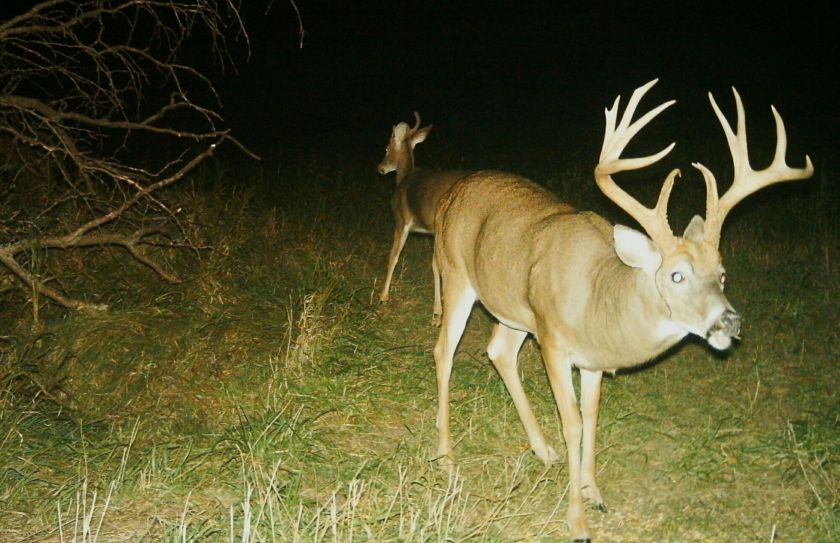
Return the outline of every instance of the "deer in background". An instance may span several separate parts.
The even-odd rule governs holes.
[[[548,378],[561,418],[567,451],[570,486],[567,519],[574,542],[591,541],[582,501],[587,497],[601,511],[606,510],[595,480],[595,439],[602,373],[638,365],[662,353],[691,333],[703,337],[714,349],[727,349],[740,331],[740,318],[724,295],[725,274],[718,248],[722,225],[731,208],[753,192],[774,183],[811,177],[814,168],[807,155],[805,168],[790,168],[785,164],[786,135],[782,119],[774,108],[777,143],[772,163],[764,170],[753,170],[749,162],[743,105],[736,90],[737,128],[734,133],[710,93],[709,98],[725,134],[734,163],[734,178],[728,191],[719,198],[714,174],[697,162],[692,165],[702,173],[707,189],[706,218],[694,216],[681,237],[673,234],[667,220],[667,202],[679,170],[673,170],[665,180],[654,209],[643,206],[615,183],[612,174],[645,167],[662,159],[674,147],[673,143],[658,153],[640,158],[620,158],[625,146],[647,124],[675,101],[665,102],[633,122],[634,109],[655,80],[635,90],[618,124],[619,97],[606,112],[606,131],[594,179],[602,192],[639,223],[647,235],[625,226],[613,225],[593,212],[578,212],[529,180],[502,172],[480,171],[460,181],[446,196],[436,215],[435,253],[443,282],[442,327],[434,350],[438,392],[438,457],[451,467],[452,440],[449,422],[449,384],[454,354],[475,301],[479,301],[497,320],[486,351],[510,394],[536,457],[550,465],[558,456],[545,440],[522,387],[517,369],[518,352],[529,332],[539,343]],[[580,371],[580,404],[578,408],[572,377],[574,367]]]
[[[470,173],[465,171],[440,171],[415,168],[413,152],[416,145],[424,141],[431,130],[432,125],[420,128],[420,115],[414,112],[416,122],[413,128],[402,122],[393,127],[391,136],[385,150],[385,156],[377,168],[380,175],[396,171],[396,189],[392,197],[391,205],[395,220],[394,238],[388,261],[388,267],[380,298],[383,303],[389,300],[389,292],[393,274],[401,252],[410,233],[434,234],[434,219],[436,210],[441,199],[457,181]],[[441,309],[440,278],[436,261],[433,255],[432,262],[435,294],[433,312],[433,324],[439,324]]]

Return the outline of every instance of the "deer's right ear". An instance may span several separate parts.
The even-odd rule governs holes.
[[[396,142],[401,143],[405,138],[409,127],[406,123],[402,122],[393,127],[392,133],[392,137]]]
[[[655,273],[661,264],[662,260],[662,256],[655,244],[644,234],[636,230],[620,225],[615,225],[613,234],[615,251],[620,260],[625,264],[631,267],[642,269],[650,273]]]

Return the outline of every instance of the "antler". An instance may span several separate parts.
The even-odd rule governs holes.
[[[813,173],[813,165],[807,154],[805,168],[790,168],[785,161],[787,138],[782,118],[775,108],[770,106],[775,119],[777,140],[775,154],[770,166],[762,170],[753,170],[749,161],[744,109],[738,91],[733,87],[737,111],[737,132],[733,133],[730,125],[716,103],[711,93],[708,94],[712,106],[725,134],[732,157],[734,171],[732,185],[719,200],[715,176],[706,167],[699,163],[692,163],[703,174],[707,189],[706,220],[706,239],[716,247],[719,243],[722,225],[729,211],[742,200],[751,194],[765,187],[776,183],[809,178]]]
[[[659,79],[654,79],[634,91],[622,116],[620,123],[616,127],[616,120],[620,99],[619,95],[615,100],[612,108],[605,110],[606,122],[605,134],[599,162],[595,169],[596,183],[604,194],[635,219],[662,249],[667,249],[675,244],[677,240],[668,224],[667,215],[667,204],[676,176],[680,173],[678,169],[671,171],[663,185],[655,208],[645,207],[616,184],[612,179],[611,174],[645,167],[658,161],[672,150],[676,143],[671,144],[656,154],[635,158],[620,158],[621,153],[632,138],[658,114],[675,103],[674,99],[661,104],[631,124],[632,117],[638,104],[643,96]]]
[[[406,122],[401,122],[394,127],[393,132],[393,137],[397,140],[397,145],[401,145],[404,142],[410,140],[410,138],[415,135],[420,127],[421,121],[419,113],[415,111],[414,113],[415,121],[415,125],[411,128]]]

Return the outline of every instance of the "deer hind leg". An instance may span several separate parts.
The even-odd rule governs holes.
[[[581,476],[582,492],[584,497],[590,500],[599,511],[606,512],[607,508],[602,498],[595,481],[595,440],[598,416],[602,372],[581,369],[581,410],[583,422],[582,447]]]
[[[474,290],[467,284],[458,284],[458,278],[452,277],[447,277],[447,282],[445,286],[444,299],[445,304],[442,319],[442,323],[438,339],[434,349],[438,394],[438,412],[436,421],[438,430],[438,444],[437,457],[443,460],[445,467],[452,468],[452,440],[449,422],[449,384],[453,362],[454,353],[462,335],[476,297]]]
[[[553,448],[547,445],[538,423],[523,389],[517,370],[518,364],[518,354],[527,335],[525,331],[515,330],[500,323],[495,325],[487,350],[488,355],[505,384],[517,410],[520,419],[528,436],[532,450],[537,457],[547,465],[557,461],[557,455]]]
[[[403,223],[399,220],[397,226],[394,232],[394,237],[392,247],[390,252],[387,271],[380,298],[380,302],[387,302],[389,299],[389,290],[395,268],[410,231],[410,225]]]
[[[568,353],[552,345],[543,344],[543,353],[546,369],[562,422],[563,432],[567,450],[569,478],[569,507],[567,513],[567,520],[570,528],[571,538],[574,542],[587,542],[591,541],[585,515],[585,511],[583,502],[581,468],[581,449],[582,427],[581,413],[578,407],[572,379],[572,364]]]

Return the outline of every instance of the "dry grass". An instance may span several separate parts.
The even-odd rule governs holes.
[[[393,302],[381,308],[375,301],[389,242],[388,186],[351,161],[327,167],[304,161],[253,173],[251,183],[234,183],[230,171],[205,172],[206,179],[183,193],[207,250],[168,255],[190,278],[177,288],[150,281],[146,270],[104,260],[95,272],[118,280],[103,285],[97,295],[110,298],[114,309],[105,316],[63,315],[48,307],[43,310],[44,330],[36,336],[26,333],[29,316],[5,307],[2,352],[4,379],[0,405],[0,541],[336,542],[376,541],[565,541],[566,473],[563,463],[547,469],[533,459],[507,392],[482,353],[491,321],[476,310],[456,360],[452,398],[458,472],[448,476],[433,465],[435,390],[431,349],[437,333],[428,323],[432,290],[428,240],[410,239],[394,285]],[[745,316],[744,340],[725,358],[692,341],[647,369],[605,380],[598,440],[600,485],[611,511],[588,514],[597,541],[833,541],[840,540],[838,354],[837,221],[792,226],[772,218],[779,208],[794,205],[806,217],[818,192],[770,197],[738,214],[725,235],[724,253],[732,282],[731,299]],[[521,357],[525,386],[549,439],[561,450],[560,427],[534,342],[527,342]],[[69,275],[68,289],[91,280]]]

